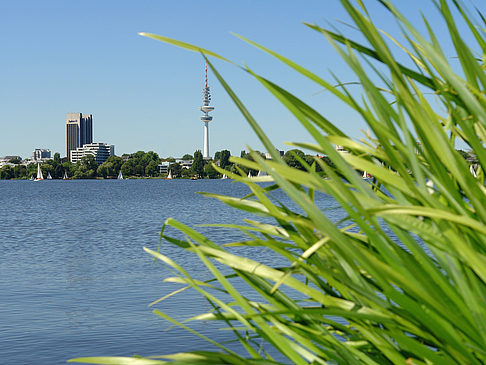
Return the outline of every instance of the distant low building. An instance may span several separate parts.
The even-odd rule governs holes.
[[[110,145],[103,143],[89,143],[75,149],[76,150],[71,150],[70,158],[71,162],[75,163],[81,160],[85,156],[92,155],[95,159],[98,164],[101,164],[106,161],[109,157],[114,155],[114,145]]]
[[[1,159],[7,162],[12,160],[16,160],[20,161],[21,159],[21,157],[19,156],[6,156]]]
[[[19,156],[6,156],[0,158],[0,168],[7,165],[11,166],[15,166],[16,165],[10,162],[10,161],[14,160],[19,162],[21,161],[21,157]]]
[[[32,161],[37,162],[46,160],[51,159],[51,151],[48,149],[35,149],[33,152],[32,157]]]
[[[182,168],[188,169],[192,167],[193,161],[194,160],[188,160],[176,159],[176,161],[174,161],[182,166]]]
[[[167,161],[163,161],[158,165],[159,167],[159,173],[163,174],[167,174],[168,173],[168,169],[171,163]]]
[[[273,158],[272,157],[270,153],[268,152],[266,152],[265,155],[265,159],[269,160]],[[283,157],[285,153],[283,152],[285,151],[279,150],[277,148],[277,151],[281,157]]]

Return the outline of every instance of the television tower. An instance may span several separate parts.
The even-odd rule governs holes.
[[[204,139],[203,154],[203,158],[208,159],[210,158],[209,153],[209,132],[208,123],[212,120],[212,116],[209,116],[208,113],[214,110],[214,107],[209,106],[211,99],[210,92],[210,88],[208,87],[207,76],[207,62],[205,65],[205,85],[203,89],[203,105],[199,109],[204,115],[200,117],[202,122],[204,123]]]

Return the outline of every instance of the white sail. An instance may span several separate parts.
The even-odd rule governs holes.
[[[50,174],[50,172],[48,172],[48,174],[47,179],[49,180],[53,179],[52,178]]]
[[[122,174],[121,169],[118,175],[117,179],[124,179]]]
[[[223,174],[223,175],[221,179],[228,179],[228,178],[226,174]]]
[[[434,184],[432,180],[427,180],[425,185],[426,185],[428,193],[431,194],[435,193]]]
[[[34,180],[37,181],[44,180],[41,168],[40,167],[40,163],[38,163],[37,176]]]
[[[364,179],[368,177],[366,170],[365,172],[364,170],[362,178],[363,176]]]
[[[172,174],[170,169],[167,177],[167,179],[172,179]]]
[[[477,175],[477,174],[475,170],[473,165],[470,165],[470,171],[474,178],[475,177],[476,179]]]
[[[63,178],[63,180],[68,180],[68,178],[67,171],[65,170]]]
[[[248,178],[252,178],[251,171],[249,171],[248,176]]]

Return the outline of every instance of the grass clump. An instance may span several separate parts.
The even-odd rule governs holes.
[[[184,268],[160,252],[145,250],[170,266],[180,275],[170,279],[196,289],[213,305],[213,311],[196,315],[191,320],[222,320],[247,352],[238,354],[223,345],[206,339],[215,346],[216,351],[183,353],[152,359],[122,359],[128,364],[149,364],[170,361],[176,364],[401,364],[486,364],[486,196],[484,183],[486,120],[484,57],[486,53],[485,18],[477,25],[460,1],[436,0],[435,4],[445,24],[458,61],[454,68],[442,50],[439,38],[424,19],[428,33],[424,36],[387,0],[379,1],[399,23],[407,44],[390,43],[389,36],[375,27],[362,1],[340,0],[367,44],[356,42],[339,33],[314,25],[307,25],[328,39],[353,71],[364,93],[358,100],[344,85],[338,87],[281,55],[249,40],[253,44],[336,96],[361,116],[374,136],[365,141],[356,141],[296,96],[247,67],[242,68],[273,94],[309,132],[314,142],[293,144],[328,156],[334,166],[315,160],[329,178],[325,179],[304,161],[300,161],[308,171],[301,171],[287,166],[245,106],[210,62],[212,70],[272,156],[273,160],[265,160],[255,153],[252,160],[235,158],[234,163],[262,171],[300,207],[300,214],[268,198],[273,187],[265,188],[248,178],[226,172],[229,177],[248,185],[253,194],[245,199],[207,194],[234,207],[273,219],[273,225],[248,220],[248,226],[229,225],[248,236],[238,245],[267,247],[288,261],[288,267],[274,268],[248,258],[238,256],[179,222],[169,219],[164,224],[182,231],[187,239],[179,240],[161,233],[165,240],[195,254],[210,271],[223,294],[213,289],[214,282],[200,283]],[[314,203],[315,191],[331,195],[346,212],[349,225],[340,229]],[[150,37],[227,61],[219,55],[194,46],[155,35],[145,34]],[[398,45],[416,66],[410,68],[396,61],[390,48]],[[236,290],[232,282],[235,277],[242,279],[254,290],[251,300]],[[459,142],[476,156],[473,175],[469,164],[455,148]],[[475,41],[474,45],[467,44],[458,28],[459,21],[465,25]],[[113,358],[86,358],[76,360],[108,364]],[[157,314],[178,325],[192,330],[156,309]],[[371,183],[361,178],[362,169],[374,176]],[[219,268],[221,264],[232,270],[232,275],[224,275]],[[343,146],[347,153],[336,152],[335,145]],[[376,79],[387,88],[376,86]],[[271,357],[278,352],[280,361]],[[294,298],[286,288],[297,294]]]

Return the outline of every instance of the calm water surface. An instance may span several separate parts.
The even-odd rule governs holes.
[[[161,282],[172,273],[142,250],[142,246],[157,249],[160,230],[165,218],[172,217],[191,226],[208,223],[242,223],[243,218],[255,218],[248,214],[227,207],[215,200],[195,194],[200,191],[220,193],[242,197],[248,193],[247,187],[227,180],[127,180],[59,181],[53,180],[36,183],[28,181],[0,181],[0,364],[60,364],[73,357],[106,355],[119,356],[141,355],[146,356],[210,348],[206,342],[177,328],[167,329],[169,324],[154,314],[148,304],[180,286]],[[209,309],[208,304],[192,291],[158,304],[156,308],[182,319]],[[163,244],[161,251],[185,266],[199,271],[202,278],[206,275],[198,260],[171,245]],[[238,239],[237,232],[211,228],[197,228],[216,242],[223,243]],[[220,331],[211,324],[201,323],[192,327],[220,340],[225,340],[228,332]],[[274,259],[270,253],[259,253],[259,259],[272,264]],[[334,205],[326,196],[319,196],[323,208]]]

